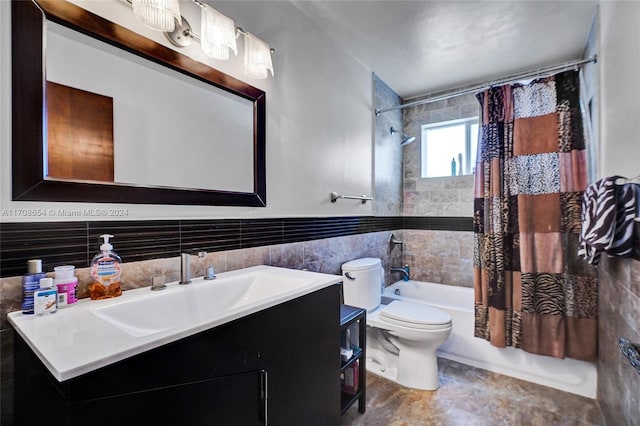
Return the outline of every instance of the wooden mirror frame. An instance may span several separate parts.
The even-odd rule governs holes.
[[[82,202],[193,205],[244,206],[266,207],[266,115],[265,92],[109,21],[70,3],[57,0],[37,0],[29,1],[13,0],[11,5],[12,49],[12,200],[18,201]],[[243,192],[163,187],[149,187],[112,183],[77,182],[45,179],[44,172],[45,87],[43,39],[45,28],[45,19],[75,30],[248,100],[253,103],[253,186],[253,192]]]

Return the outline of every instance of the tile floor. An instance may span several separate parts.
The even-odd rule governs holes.
[[[558,425],[567,426],[605,425],[596,401],[591,399],[476,368],[448,360],[439,358],[440,389],[433,391],[421,391],[405,388],[371,373],[367,373],[367,405],[365,414],[359,414],[356,403],[342,417],[342,426],[414,426],[431,425],[442,426],[457,425],[466,426],[523,425],[542,426]]]

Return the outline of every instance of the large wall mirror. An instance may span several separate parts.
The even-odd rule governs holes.
[[[62,0],[12,1],[13,199],[23,201],[60,201],[249,206],[266,206],[265,161],[265,92]]]

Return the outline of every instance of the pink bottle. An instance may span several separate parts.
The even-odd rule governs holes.
[[[54,268],[54,285],[56,286],[58,293],[58,308],[61,308],[75,304],[78,301],[77,296],[77,286],[78,280],[76,276],[74,276],[75,267],[72,265],[64,265],[62,266],[58,266]]]

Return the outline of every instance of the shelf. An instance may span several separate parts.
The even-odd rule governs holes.
[[[363,309],[343,304],[340,308],[340,326],[343,327],[351,323],[360,318],[363,314]]]
[[[361,357],[362,353],[363,352],[361,348],[358,348],[356,353],[356,350],[354,350],[354,353],[350,359],[345,362],[342,362],[341,368],[341,372],[343,371]]]
[[[341,373],[344,373],[349,367],[353,367],[354,363],[359,362],[358,369],[358,392],[353,395],[341,391],[341,411],[343,415],[351,405],[358,401],[358,411],[364,414],[366,407],[366,310],[348,305],[341,305],[340,312],[340,323],[341,333],[356,324],[358,328],[358,339],[357,343],[350,343],[355,346],[354,352],[350,359],[345,362],[341,362]]]
[[[362,390],[360,390],[353,395],[343,392],[341,392],[341,414],[344,414],[350,407],[350,406],[360,398],[362,394]]]

